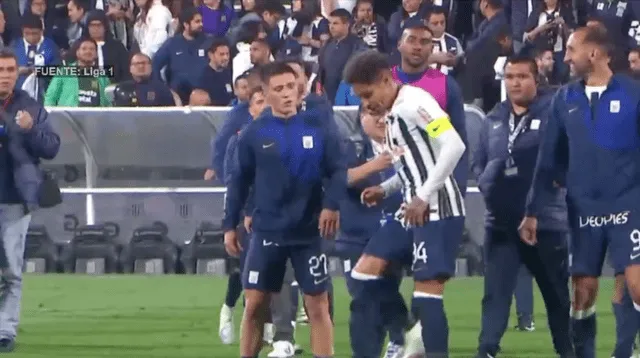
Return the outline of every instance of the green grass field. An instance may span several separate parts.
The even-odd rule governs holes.
[[[145,357],[193,357],[238,358],[238,345],[225,346],[220,343],[217,334],[218,312],[226,291],[226,279],[197,276],[115,276],[93,277],[77,275],[26,276],[24,284],[23,315],[15,357],[84,357],[140,358]],[[446,294],[446,303],[451,329],[450,344],[454,357],[474,357],[479,328],[482,279],[472,278],[453,281]],[[503,341],[503,357],[554,357],[540,296],[536,300],[536,331],[531,333],[508,331]],[[598,357],[609,357],[614,343],[614,326],[610,303],[612,280],[602,283],[602,295],[599,304],[599,326]],[[342,280],[335,280],[336,304],[336,358],[350,358],[348,331],[348,297]],[[303,326],[297,332],[298,343],[308,348],[308,329]],[[411,285],[407,282],[404,288],[408,294]]]

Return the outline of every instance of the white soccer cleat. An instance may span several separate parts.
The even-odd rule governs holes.
[[[219,331],[219,336],[223,344],[228,345],[233,344],[235,340],[235,328],[233,320],[233,309],[224,304],[220,312]]]
[[[263,337],[263,341],[269,344],[272,344],[274,339],[275,331],[274,325],[271,323],[266,323],[264,324]]]
[[[404,347],[401,345],[395,344],[391,342],[388,343],[384,358],[403,358],[404,356]]]
[[[412,329],[405,333],[405,339],[404,354],[401,358],[425,358],[425,352],[424,345],[422,339],[422,328],[420,322],[417,322]]]
[[[273,358],[291,358],[295,356],[295,349],[294,345],[290,342],[286,341],[277,341],[273,343],[273,350],[266,357]]]

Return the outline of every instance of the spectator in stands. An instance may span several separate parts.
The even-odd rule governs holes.
[[[263,65],[273,61],[273,56],[271,52],[271,48],[265,39],[256,39],[251,43],[249,51],[249,60],[247,64],[245,55],[239,58],[240,54],[236,55],[234,59],[234,74],[236,70],[241,71],[240,73],[243,73],[255,66]]]
[[[544,3],[540,3],[535,6],[533,11],[530,15],[527,24],[526,31],[523,37],[526,48],[530,44],[536,47],[548,47],[553,49],[554,63],[554,78],[561,82],[568,80],[569,72],[568,66],[564,62],[564,57],[567,40],[571,32],[575,27],[572,8],[559,0],[545,0]]]
[[[262,39],[257,39],[251,43],[250,52],[250,61],[252,66],[259,66],[264,65],[269,63],[273,60],[273,56],[269,45],[266,40]]]
[[[44,0],[31,0],[30,7],[30,13],[38,17],[41,21],[43,26],[44,32],[44,36],[53,39],[53,28],[55,24],[55,18],[53,14],[47,13],[47,2]]]
[[[250,56],[252,42],[259,39],[266,40],[267,34],[261,22],[250,22],[245,25],[239,35],[238,41],[235,45],[236,53],[233,58],[232,65],[232,78],[235,82],[236,78],[252,67]]]
[[[554,60],[553,51],[548,48],[543,48],[538,50],[535,54],[535,60],[537,65],[538,71],[538,84],[539,90],[549,86],[552,83],[556,83],[552,77],[553,73]]]
[[[166,80],[172,90],[179,95],[183,103],[187,103],[192,90],[198,81],[198,77],[205,66],[207,66],[208,60],[206,53],[208,46],[206,42],[206,38],[202,32],[202,17],[195,8],[188,8],[182,11],[180,18],[180,25],[178,33],[173,37],[168,39],[157,52],[153,58],[152,62],[154,75],[158,78],[161,78],[161,70],[165,68],[165,74]]]
[[[466,102],[472,103],[487,113],[501,100],[501,85],[500,81],[496,79],[496,73],[495,68],[498,58],[511,55],[513,51],[513,47],[510,28],[506,23],[498,30],[494,39],[488,39],[484,46],[475,49],[476,53],[474,56],[470,56],[467,51],[465,71],[462,88]]]
[[[109,79],[105,77],[98,78],[85,76],[79,77],[55,76],[51,81],[46,91],[44,102],[45,106],[76,107],[106,107],[112,105],[105,94],[105,89],[109,84]],[[77,46],[76,55],[77,62],[71,63],[70,66],[87,67],[95,67],[97,60],[98,45],[92,38],[84,38],[79,41],[79,46]]]
[[[374,11],[374,0],[358,0],[353,10],[354,23],[352,26],[352,32],[358,36],[371,49],[376,49],[381,52],[387,52],[390,48],[387,37],[386,25],[383,20],[378,18]]]
[[[102,0],[102,8],[99,7],[100,0],[96,1],[96,10],[103,10],[110,21],[107,24],[109,25],[108,29],[113,36],[113,38],[127,48],[129,47],[133,40],[130,32],[131,26],[135,20],[135,17],[133,12],[134,4],[132,0]]]
[[[628,6],[631,1],[623,0],[595,0],[589,1],[590,7],[588,11],[589,17],[597,17],[605,26],[611,37],[615,39],[616,43],[628,45],[625,49],[625,57],[629,50],[633,40],[629,36],[630,30],[633,30],[631,26],[633,20],[638,20],[639,14],[634,14],[634,6]]]
[[[332,104],[335,99],[337,91],[342,78],[342,73],[341,69],[345,67],[348,61],[354,54],[367,49],[367,45],[357,36],[350,31],[351,14],[346,9],[336,9],[330,15],[330,31],[332,38],[321,50],[318,60],[320,68],[320,81],[327,97]]]
[[[503,0],[504,6],[504,11],[507,22],[511,25],[514,48],[514,53],[519,53],[524,45],[523,37],[525,32],[529,16],[534,9],[536,2],[527,0]],[[537,2],[542,2],[541,0]]]
[[[292,0],[292,7],[293,15],[285,21],[279,22],[284,25],[281,32],[284,39],[285,39],[283,47],[279,52],[284,57],[291,57],[300,56],[304,61],[317,62],[318,54],[321,47],[328,41],[330,37],[328,20],[322,16],[320,6],[317,1],[309,0],[305,1],[301,0]]]
[[[218,37],[222,37],[226,35],[229,30],[231,23],[235,17],[234,9],[228,7],[220,0],[204,0],[202,5],[199,6],[198,9],[203,19],[203,31],[208,34]]]
[[[389,20],[388,27],[388,37],[391,44],[397,44],[401,36],[403,28],[407,25],[409,25],[413,22],[422,22],[422,14],[424,14],[423,0],[402,0],[402,7],[392,14]]]
[[[279,0],[263,0],[260,2],[256,2],[252,11],[248,12],[240,19],[235,27],[231,30],[230,35],[231,42],[235,43],[239,41],[239,35],[247,24],[253,22],[259,22],[264,24],[264,29],[267,33],[267,37],[270,45],[274,51],[277,50],[278,44],[280,40],[277,28],[278,23],[282,17],[286,14],[286,10]]]
[[[128,61],[129,55],[127,50],[122,43],[114,39],[109,29],[109,21],[104,11],[100,10],[92,10],[87,17],[87,34],[82,37],[88,37],[95,41],[98,45],[97,57],[97,61],[96,65],[100,67],[113,67],[113,82],[119,82],[129,78],[129,73],[128,69],[129,65]],[[72,46],[72,50],[68,56],[68,62],[75,62],[75,49],[78,45],[77,43]]]
[[[471,56],[478,56],[478,53],[482,51],[483,47],[487,46],[489,42],[494,42],[501,30],[503,30],[508,23],[503,8],[502,0],[480,0],[479,7],[480,11],[485,18],[478,27],[472,38],[467,44],[466,54],[468,59]],[[507,37],[512,38],[510,33],[509,33]]]
[[[228,106],[234,98],[234,92],[231,69],[229,68],[230,58],[230,48],[228,42],[223,38],[219,38],[214,40],[208,51],[209,65],[205,67],[199,77],[199,81],[194,91],[199,91],[206,95],[207,103],[214,106]],[[190,104],[197,105],[195,102]]]
[[[67,26],[59,29],[64,32],[55,38],[59,38],[64,40],[56,44],[62,49],[68,49],[86,33],[86,20],[88,12],[88,4],[83,0],[70,0],[67,5],[69,22]]]
[[[630,72],[633,77],[637,79],[640,79],[640,50],[639,48],[635,48],[630,51],[628,58],[629,65],[630,69]]]
[[[179,97],[173,93],[167,85],[158,79],[152,78],[152,70],[151,59],[146,54],[140,53],[135,53],[131,56],[130,63],[130,72],[132,80],[125,81],[117,85],[114,94],[128,91],[132,91],[135,95],[131,100],[129,106],[140,107],[172,106],[181,105]],[[115,104],[119,105],[116,98]]]
[[[425,14],[425,22],[433,34],[433,53],[428,59],[433,63],[432,67],[438,69],[444,74],[455,76],[455,68],[464,55],[464,50],[459,40],[454,36],[446,32],[447,24],[447,17],[445,9],[438,7],[434,7]]]
[[[38,166],[41,159],[53,160],[60,149],[60,139],[47,121],[47,111],[22,91],[15,88],[18,75],[18,66],[15,56],[11,51],[0,50],[0,99],[3,103],[4,114],[1,121],[5,129],[2,133],[3,145],[0,149],[1,172],[0,189],[0,205],[2,212],[0,219],[3,263],[1,278],[3,284],[0,293],[0,353],[6,353],[14,350],[20,316],[20,308],[22,293],[22,274],[25,251],[25,242],[32,213],[39,207],[50,207],[60,202],[49,202],[52,195],[47,191],[46,178]]]
[[[249,94],[251,90],[248,84],[247,73],[238,77],[234,83],[234,92],[235,98],[232,104],[234,106],[240,103],[247,102],[249,99]]]
[[[14,0],[12,1],[2,1],[0,5],[6,21],[5,30],[2,35],[5,44],[9,44],[21,36],[21,19],[24,14],[29,12],[29,0]]]
[[[141,52],[152,58],[161,46],[167,39],[169,35],[172,18],[171,13],[167,7],[163,5],[162,0],[136,0],[136,4],[140,10],[133,27],[134,40],[140,52]]]
[[[43,24],[41,20],[37,15],[27,13],[23,16],[22,25],[22,37],[16,41],[11,45],[16,56],[19,68],[19,76],[16,84],[17,88],[23,89],[31,94],[33,98],[39,99],[44,92],[48,81],[44,78],[38,78],[33,75],[29,83],[23,88],[26,78],[32,74],[35,66],[56,65],[60,64],[59,51],[53,40],[43,36]]]

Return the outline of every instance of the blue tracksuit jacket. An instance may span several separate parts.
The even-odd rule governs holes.
[[[335,131],[339,133],[337,126],[333,118],[334,113],[332,107],[325,97],[312,93],[311,93],[306,96],[299,109],[299,111],[316,111],[316,113],[321,119],[325,123],[330,126],[330,130]],[[249,195],[245,208],[246,212],[250,212],[253,210],[254,200],[254,193],[252,189]],[[271,108],[267,107],[260,116],[259,118],[272,115]],[[337,206],[337,202],[332,205]]]
[[[252,120],[249,110],[249,105],[246,103],[239,103],[230,110],[227,114],[227,118],[224,122],[221,129],[217,134],[212,144],[212,151],[211,156],[212,160],[211,167],[215,172],[217,177],[223,180],[226,176],[224,170],[224,162],[225,154],[230,138],[235,135]]]
[[[190,94],[192,89],[197,86],[199,77],[203,70],[208,64],[208,58],[206,54],[210,44],[210,39],[203,35],[197,37],[193,40],[187,40],[182,34],[178,34],[173,37],[167,39],[154,55],[152,63],[154,76],[159,79],[162,69],[166,67],[165,74],[170,87],[184,98],[184,96]]]
[[[241,134],[238,143],[238,153],[239,165],[238,170],[233,172],[233,177],[227,190],[227,199],[223,229],[232,231],[239,223],[241,211],[248,196],[249,188],[253,185],[254,199],[252,215],[254,232],[259,235],[276,243],[297,244],[318,237],[318,217],[323,208],[338,210],[337,205],[346,188],[346,168],[339,135],[326,124],[326,117],[316,110],[306,110],[287,120],[264,114],[258,120],[251,122]]]
[[[374,174],[363,180],[347,188],[345,196],[340,201],[340,234],[336,239],[336,243],[346,250],[353,249],[358,252],[362,250],[369,240],[380,228],[383,213],[393,215],[399,208],[402,202],[402,193],[397,193],[384,200],[382,204],[374,207],[368,207],[362,204],[360,199],[362,191],[368,187],[378,185],[395,174],[395,170],[391,168],[385,171]],[[354,168],[359,167],[375,157],[371,142],[366,135],[362,134],[361,138],[355,140],[351,139],[345,140],[345,154],[348,168]]]
[[[595,105],[590,105],[583,82],[576,82],[563,86],[554,96],[540,149],[535,175],[526,209],[527,215],[540,216],[545,207],[543,192],[551,186],[555,179],[566,185],[569,215],[604,215],[633,209],[640,206],[640,127],[638,123],[640,116],[640,85],[629,77],[615,74]]]
[[[509,122],[512,111],[511,103],[507,101],[498,104],[488,115],[483,123],[478,147],[472,149],[471,169],[475,177],[486,204],[486,226],[495,229],[516,230],[524,215],[526,199],[533,177],[540,140],[540,129],[548,119],[551,96],[538,96],[529,107],[528,113],[521,120],[529,122],[525,130],[515,139],[512,155],[519,174],[512,176],[505,176],[505,164],[509,156],[508,148]],[[543,230],[567,231],[567,219],[564,189],[550,187],[541,194],[544,207],[538,218],[539,228]]]

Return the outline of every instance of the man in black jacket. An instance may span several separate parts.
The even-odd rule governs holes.
[[[5,259],[0,267],[2,271],[0,278],[4,284],[0,292],[0,353],[13,351],[20,314],[20,305],[22,293],[22,269],[26,235],[31,218],[31,212],[38,208],[42,199],[41,186],[43,182],[43,175],[38,166],[40,159],[52,159],[57,155],[60,145],[60,138],[51,128],[47,120],[47,111],[25,92],[14,88],[18,75],[18,66],[15,54],[3,48],[0,52],[0,99],[3,109],[0,118],[0,235],[4,252],[0,253]]]

